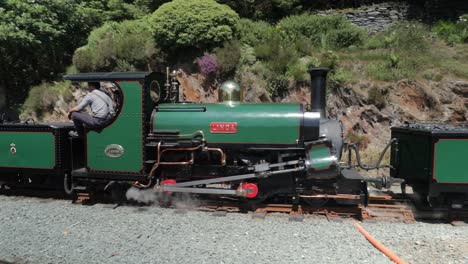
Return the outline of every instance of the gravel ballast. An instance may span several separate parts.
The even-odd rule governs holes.
[[[70,201],[32,198],[21,198],[0,196],[0,260],[19,263],[339,263],[393,263],[369,243],[353,226],[350,220],[331,222],[322,217],[306,217],[303,222],[289,222],[287,215],[269,215],[263,220],[254,219],[251,214],[229,213],[224,216],[215,216],[211,213],[194,211],[182,212],[178,210],[155,207],[137,207],[125,206],[112,209],[107,205],[99,204],[91,206],[73,205]],[[468,226],[455,227],[448,224],[435,224],[421,223],[411,224],[389,223],[366,223],[362,226],[381,242],[410,263],[468,263]]]

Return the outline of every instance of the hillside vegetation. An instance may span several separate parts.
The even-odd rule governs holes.
[[[307,104],[309,100],[307,88],[309,77],[306,69],[313,66],[330,67],[329,86],[330,114],[348,124],[347,138],[365,145],[378,130],[386,130],[398,120],[466,121],[466,108],[461,99],[446,87],[454,80],[468,81],[468,14],[455,21],[441,21],[430,26],[417,21],[405,21],[395,24],[376,34],[372,34],[350,23],[345,17],[313,15],[310,6],[301,5],[302,1],[225,1],[203,0],[194,1],[120,0],[27,1],[7,0],[0,3],[0,61],[0,88],[6,88],[9,105],[21,104],[22,119],[31,118],[38,120],[59,120],[64,118],[69,104],[80,94],[68,90],[71,84],[60,81],[60,73],[99,71],[161,71],[167,66],[181,70],[179,77],[187,100],[216,102],[215,92],[220,82],[229,79],[236,79],[245,90],[245,101],[297,101]],[[421,113],[405,106],[394,106],[421,99]],[[407,96],[408,100],[398,96],[408,92],[416,94]],[[463,95],[463,84],[456,84],[458,88]]]

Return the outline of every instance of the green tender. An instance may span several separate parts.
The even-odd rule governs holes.
[[[468,170],[466,170],[466,166],[468,159],[468,139],[441,139],[434,144],[434,178],[440,183],[468,183]]]
[[[114,122],[99,133],[94,131],[90,131],[87,138],[88,142],[87,149],[88,160],[87,162],[90,169],[96,171],[113,171],[137,173],[143,170],[143,149],[142,151],[143,137],[142,100],[142,88],[139,82],[132,81],[118,83],[123,93],[123,107],[120,114]],[[118,157],[109,157],[104,152],[107,146],[112,144],[120,145],[124,150],[123,156]]]
[[[49,132],[0,132],[0,167],[28,168],[41,169],[53,169],[55,166],[55,142],[54,135]]]
[[[310,149],[309,154],[311,164],[312,165],[310,166],[316,170],[323,170],[327,169],[331,166],[332,162],[330,158],[331,154],[330,155],[330,150],[327,146],[323,145],[315,145]]]
[[[156,114],[153,124],[153,130],[177,130],[182,134],[191,134],[197,131],[203,131],[208,144],[212,143],[243,144],[296,144],[299,139],[299,129],[302,112],[299,104],[255,104],[233,103],[208,104],[163,104],[159,106],[159,110]],[[214,133],[210,132],[210,124],[219,122],[237,122],[237,129],[236,133]],[[202,107],[206,107],[206,111],[201,111]]]

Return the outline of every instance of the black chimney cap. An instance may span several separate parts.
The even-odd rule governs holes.
[[[329,69],[324,67],[310,67],[308,70],[309,73],[315,75],[326,75],[329,71]]]

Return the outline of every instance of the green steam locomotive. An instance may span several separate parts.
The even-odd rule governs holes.
[[[343,130],[340,121],[326,118],[326,77],[328,70],[323,68],[311,68],[311,103],[309,111],[300,103],[241,103],[242,90],[234,83],[227,83],[219,89],[219,103],[195,103],[180,101],[179,86],[174,73],[88,73],[67,75],[63,78],[74,82],[109,82],[114,85],[113,96],[116,107],[116,114],[108,125],[97,130],[89,130],[84,138],[69,137],[68,132],[73,129],[72,123],[3,122],[0,126],[0,182],[3,188],[62,189],[67,193],[107,191],[117,184],[168,194],[187,193],[217,197],[227,197],[255,201],[270,199],[284,199],[297,205],[301,200],[316,205],[330,198],[339,203],[366,203],[368,198],[368,183],[381,187],[387,187],[396,182],[415,186],[417,191],[432,201],[437,200],[441,203],[461,205],[466,202],[468,194],[468,175],[462,168],[461,157],[467,157],[468,148],[457,148],[457,154],[445,156],[452,148],[468,144],[468,129],[457,130],[458,134],[442,135],[437,142],[427,139],[428,148],[421,147],[422,142],[412,139],[414,128],[394,129],[394,137],[385,149],[391,149],[392,159],[391,165],[381,165],[383,153],[375,166],[361,165],[357,148],[347,144],[346,149],[356,151],[358,164],[353,166],[350,155],[347,163],[341,162],[344,147]],[[356,171],[356,166],[364,170],[391,167],[392,177],[365,178]],[[447,142],[454,138],[458,139],[456,146]],[[436,167],[436,176],[427,169]],[[416,166],[410,166],[414,160],[418,161]]]

